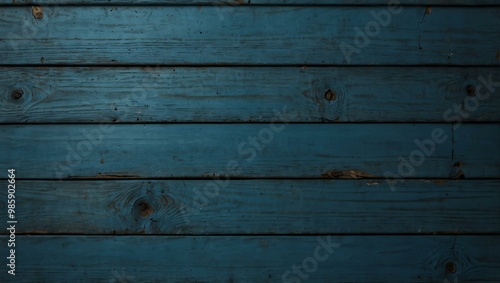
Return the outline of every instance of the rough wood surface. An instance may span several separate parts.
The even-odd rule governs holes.
[[[18,181],[16,197],[18,201],[16,217],[21,224],[16,233],[41,234],[269,234],[371,234],[488,233],[500,233],[500,181],[496,180],[407,180],[399,184],[394,192],[383,180],[233,180],[221,182],[201,180],[166,180],[51,181]],[[1,190],[0,199],[7,200],[6,190]],[[6,209],[6,201],[0,204],[0,209]]]
[[[453,167],[452,150],[452,124],[263,124],[161,124],[41,125],[5,125],[0,127],[0,169],[16,168],[19,178],[105,178],[109,177],[148,178],[210,178],[214,176],[224,176],[258,178],[262,177],[295,178],[331,178],[323,175],[332,170],[343,171],[355,170],[377,177],[383,177],[387,171],[406,178],[448,178]],[[481,177],[485,178],[498,176],[498,170],[482,172],[478,170],[473,173],[466,173],[468,178]],[[419,145],[433,138],[435,132],[440,143],[430,142],[428,155],[421,150]],[[488,132],[492,142],[500,140],[500,134],[496,125]],[[416,161],[413,169],[406,165],[410,156]],[[464,125],[460,130],[465,132],[474,125]],[[485,148],[478,148],[482,155],[488,156]],[[482,167],[482,163],[472,163],[468,166]],[[493,163],[496,156],[490,155]],[[461,143],[456,137],[454,143]]]
[[[500,55],[500,3],[496,0],[402,0],[395,7],[382,0],[237,0],[0,0],[0,180],[7,178],[7,169],[16,168],[16,278],[6,273],[10,229],[0,231],[0,256],[4,257],[0,282],[174,282],[293,282],[416,282],[427,283],[500,282],[500,103],[498,98]],[[8,208],[7,188],[0,190],[0,211]]]
[[[165,236],[149,236],[145,237],[131,236],[19,236],[19,246],[16,251],[18,278],[26,282],[162,282],[180,282],[184,283],[201,282],[302,282],[293,270],[293,266],[300,266],[299,272],[310,282],[438,282],[496,282],[500,276],[500,238],[496,236],[322,236],[191,236],[187,237]],[[2,271],[0,278],[4,283],[11,276]],[[0,252],[7,255],[7,245],[0,245]]]
[[[463,124],[454,130],[454,137],[455,141],[454,152],[455,168],[463,173],[463,177],[467,179],[468,175],[474,176],[481,175],[488,175],[500,178],[500,124],[474,124],[472,125],[467,125],[464,129]]]
[[[210,6],[206,7],[186,6],[165,7],[143,6],[62,6],[51,9],[44,9],[42,19],[37,19],[33,16],[31,7],[6,7],[0,10],[0,49],[8,51],[0,53],[0,63],[6,65],[80,64],[86,65],[153,64],[194,65],[306,65],[310,64],[327,65],[335,64],[378,65],[499,65],[500,31],[497,27],[500,10],[487,7],[435,7],[431,10],[425,7],[397,7],[388,12],[384,5],[376,8],[365,6],[358,7],[331,6],[323,7],[291,6],[281,8],[261,6],[249,7]],[[383,11],[392,16],[376,21],[381,16],[372,16]]]
[[[71,4],[86,5],[130,5],[150,4],[159,5],[206,5],[223,6],[278,5],[365,5],[387,5],[391,4],[406,5],[445,5],[449,6],[458,5],[469,5],[473,6],[490,5],[498,5],[498,0],[391,0],[303,0],[1,0],[0,5],[12,5],[35,4],[42,5],[46,4],[57,5]]]
[[[166,122],[270,122],[275,116],[275,110],[281,110],[285,107],[296,115],[288,120],[295,122],[440,122],[463,121],[500,121],[500,98],[492,94],[486,97],[490,90],[500,87],[500,78],[497,68],[385,67],[349,67],[295,68],[245,67],[187,68],[147,67],[143,68],[104,67],[90,68],[23,67],[8,68],[0,68],[0,123],[93,123],[117,121],[131,123]],[[455,107],[463,108],[464,101],[476,100],[478,106],[464,116],[459,116]],[[491,78],[492,84],[485,83]]]

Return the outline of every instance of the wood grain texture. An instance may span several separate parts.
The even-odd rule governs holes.
[[[438,64],[443,65],[499,65],[500,31],[497,27],[500,10],[487,7],[435,7],[431,13],[424,7],[399,7],[389,20],[379,20],[384,26],[380,28],[371,12],[379,12],[388,8],[330,6],[326,7],[249,7],[202,7],[184,6],[178,7],[122,6],[113,7],[97,6],[64,6],[45,10],[43,19],[35,19],[32,14],[31,7],[6,7],[0,11],[0,48],[8,51],[0,53],[0,63],[7,65],[80,64],[84,65],[157,64],[189,65],[196,64],[219,65],[248,64],[255,65],[308,64],[329,65],[333,64],[406,65]],[[356,28],[363,30],[368,27],[368,36],[363,40]],[[350,57],[342,49],[356,50]]]
[[[388,3],[393,3],[403,5],[471,5],[475,6],[486,5],[498,5],[498,1],[494,0],[395,0],[391,1],[387,0],[1,0],[0,5],[33,4],[43,5],[48,4],[55,5],[60,4],[97,5],[121,4],[125,5],[130,4],[136,5],[141,4],[170,5],[204,5],[227,6],[236,6],[243,5],[247,6],[254,5],[350,5],[388,5]]]
[[[116,125],[110,124],[90,125],[5,125],[0,127],[0,148],[4,149],[0,158],[0,171],[15,167],[19,178],[80,178],[139,177],[210,178],[217,175],[238,177],[321,178],[339,177],[350,178],[354,175],[383,177],[387,170],[399,175],[400,156],[407,160],[413,151],[420,150],[415,141],[431,139],[433,131],[439,132],[441,143],[434,146],[432,154],[425,158],[425,162],[411,172],[403,166],[401,170],[403,177],[420,177],[447,178],[453,165],[451,124],[264,124],[150,124]],[[486,174],[471,175],[467,177],[484,177],[499,176],[498,172],[491,171]],[[500,133],[496,132],[491,139],[500,140]],[[467,131],[468,126],[464,125],[461,130]],[[284,112],[284,116],[292,115]]]
[[[231,236],[191,237],[157,236],[142,237],[132,236],[88,236],[84,237],[66,236],[19,236],[19,246],[16,253],[18,278],[26,282],[133,282],[303,282],[292,272],[292,266],[301,266],[304,261],[307,269],[300,268],[304,277],[313,282],[475,282],[496,282],[500,276],[500,237],[496,236],[324,236]],[[0,278],[4,283],[11,276],[2,271]],[[7,255],[7,245],[0,245],[0,252]]]
[[[104,67],[82,68],[26,67],[0,68],[0,123],[72,123],[121,122],[270,122],[275,116],[275,110],[281,110],[285,107],[297,115],[289,118],[291,122],[434,122],[467,121],[500,121],[500,97],[493,95],[479,101],[479,107],[462,118],[444,114],[471,97],[472,88],[485,96],[487,89],[482,82],[491,76],[493,84],[500,81],[497,68],[385,67],[326,67],[318,68],[222,67],[212,68],[192,67],[186,68],[148,67],[144,68]],[[22,97],[12,96],[16,91],[21,91]],[[330,98],[325,95],[329,90],[333,93]]]
[[[464,130],[463,124],[454,131],[454,140],[456,141],[454,147],[454,159],[457,164],[458,169],[462,171],[466,179],[470,175],[494,175],[500,178],[500,125],[496,124],[486,125],[476,124],[465,128]],[[476,164],[480,164],[480,166],[476,166]]]
[[[407,180],[399,184],[395,192],[382,180],[368,180],[232,180],[225,182],[198,180],[139,181],[134,180],[82,181],[18,181],[16,197],[18,202],[16,218],[21,224],[16,233],[41,234],[223,234],[354,234],[377,233],[381,234],[478,233],[500,233],[500,180],[453,181],[435,180]],[[7,191],[3,189],[0,193],[0,209],[7,209]]]
[[[500,83],[500,28],[500,3],[495,0],[401,0],[401,7],[388,8],[386,0],[239,0],[235,1],[197,0],[0,0],[0,137],[0,179],[5,181],[7,169],[16,168],[16,282],[305,282],[500,282],[500,123],[500,101],[494,94]],[[8,229],[0,233],[0,255],[8,256]],[[0,211],[7,208],[7,190],[0,190]],[[2,269],[0,283],[14,279]]]

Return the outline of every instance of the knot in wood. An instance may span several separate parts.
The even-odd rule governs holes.
[[[329,101],[331,101],[336,100],[337,96],[337,94],[333,91],[330,89],[328,89],[324,94],[325,99]]]
[[[152,205],[144,200],[138,200],[135,205],[134,209],[135,211],[140,217],[145,218],[151,215],[153,212],[154,211]]]
[[[20,89],[16,89],[11,92],[11,94],[12,98],[16,100],[20,99],[23,95],[23,91]]]
[[[455,263],[450,261],[445,264],[445,269],[447,273],[455,273],[456,271],[456,267]]]
[[[475,88],[471,85],[467,85],[466,87],[466,91],[468,96],[475,96]]]

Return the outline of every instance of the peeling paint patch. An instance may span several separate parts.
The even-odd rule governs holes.
[[[440,185],[444,185],[448,183],[449,181],[446,179],[438,179],[431,181],[435,184]]]
[[[43,17],[43,8],[40,6],[32,6],[32,15],[33,15],[35,19],[42,19]]]

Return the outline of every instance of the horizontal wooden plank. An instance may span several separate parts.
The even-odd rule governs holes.
[[[80,181],[17,181],[16,186],[16,220],[22,223],[16,233],[41,234],[269,234],[353,234],[376,233],[405,234],[438,233],[500,233],[500,180],[457,180],[453,181],[433,180],[407,180],[398,184],[395,191],[382,180],[369,180],[233,180],[222,182],[199,180],[140,181],[136,180]],[[0,190],[0,209],[7,209],[7,190]],[[9,220],[6,213],[3,220]]]
[[[137,68],[116,67],[80,68],[26,67],[0,68],[0,123],[40,123],[82,122],[86,123],[117,122],[270,122],[275,116],[275,110],[286,109],[297,114],[289,119],[294,122],[436,122],[465,121],[500,121],[500,99],[496,96],[483,97],[491,86],[487,82],[490,76],[493,84],[500,81],[497,68],[396,67],[278,68],[265,67],[169,68],[165,67]],[[478,101],[478,108],[469,110],[466,117],[444,114],[471,99]],[[481,95],[473,97],[475,90]]]
[[[26,282],[183,282],[303,282],[307,279],[311,282],[426,282],[495,282],[500,276],[500,236],[320,236],[214,236],[208,237],[142,236],[92,236],[88,237],[70,236],[17,236],[16,241],[16,277],[9,275],[4,267],[0,277],[3,282],[10,282],[14,279]],[[1,255],[8,255],[7,244],[0,246]],[[7,241],[6,236],[2,236],[2,243]]]
[[[210,178],[216,175],[237,177],[322,178],[383,177],[388,170],[398,177],[424,177],[447,178],[453,165],[451,124],[282,124],[264,123],[260,124],[145,124],[57,125],[5,125],[0,127],[0,172],[12,168],[18,170],[19,178],[80,178],[139,177]],[[405,165],[410,155],[418,162],[421,155],[425,158],[425,162],[413,169]],[[482,175],[469,174],[469,177],[494,177],[500,175],[497,171]],[[419,148],[424,146],[433,152],[429,155],[421,154],[413,156],[411,152],[423,152]],[[277,115],[277,120],[283,119],[292,113],[283,112]],[[433,138],[433,131],[438,144],[425,141]],[[500,139],[500,133],[496,132],[492,137],[495,141]],[[462,131],[467,131],[465,124]],[[473,164],[479,167],[483,164]]]
[[[401,5],[471,5],[475,6],[484,5],[499,5],[498,1],[494,0],[395,0],[391,1],[387,0],[1,0],[0,5],[33,4],[44,5],[48,4],[55,5],[74,4],[83,5],[87,4],[92,5],[104,5],[131,4],[135,5],[142,4],[171,5],[213,5],[217,6],[262,5],[350,5],[388,5],[388,3],[398,3]]]
[[[252,64],[328,65],[332,64],[407,65],[435,64],[446,65],[500,65],[500,31],[497,27],[500,10],[488,7],[436,7],[432,9],[423,7],[346,7],[340,6],[318,7],[285,7],[279,8],[262,6],[248,7],[212,6],[204,7],[184,6],[170,7],[148,6],[61,6],[34,16],[31,7],[6,7],[0,11],[0,49],[11,51],[0,53],[1,64],[28,64],[32,65],[55,64],[109,65],[114,64],[172,64],[177,65],[206,64],[211,65]]]

